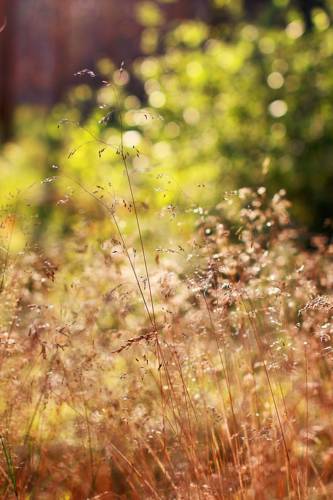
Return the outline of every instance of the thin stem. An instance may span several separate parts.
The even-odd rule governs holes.
[[[155,323],[152,317],[145,297],[140,283],[139,278],[135,269],[134,264],[128,250],[123,234],[121,230],[118,222],[113,210],[102,200],[93,193],[86,188],[78,181],[66,175],[62,174],[62,176],[69,179],[76,184],[85,192],[90,196],[96,200],[109,214],[115,226],[120,239],[127,258],[134,276],[142,299],[149,319],[154,329],[155,327]]]
[[[151,304],[151,308],[154,326],[156,331],[156,321],[153,297],[146,255],[142,234],[141,226],[133,190],[131,178],[129,174],[129,171],[127,162],[127,158],[124,147],[123,130],[124,132],[122,114],[120,106],[118,112],[120,127],[121,155],[121,156],[125,170],[129,188],[137,227],[139,236],[141,249],[142,253],[147,280],[149,291],[149,295]]]

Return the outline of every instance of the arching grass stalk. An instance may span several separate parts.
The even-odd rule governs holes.
[[[150,274],[148,268],[147,258],[143,238],[133,187],[129,172],[129,168],[127,160],[128,155],[125,149],[123,140],[124,130],[119,96],[114,86],[113,87],[116,103],[118,107],[118,115],[120,127],[120,148],[101,139],[77,122],[67,119],[61,120],[60,124],[71,124],[76,126],[83,130],[92,137],[92,140],[87,141],[70,152],[68,158],[74,155],[80,148],[93,143],[101,144],[105,148],[109,148],[119,153],[123,164],[130,192],[131,200],[135,217],[144,264],[149,293],[149,297],[151,306],[151,311],[150,311],[132,260],[129,254],[125,240],[113,210],[97,196],[86,188],[79,182],[66,175],[62,174],[76,184],[83,190],[92,197],[109,213],[116,228],[134,276],[142,299],[149,319],[155,332],[157,329],[154,303],[151,285]]]
[[[132,182],[129,172],[129,169],[127,161],[127,154],[124,148],[124,131],[122,113],[120,106],[118,104],[118,113],[120,128],[120,153],[126,175],[128,184],[136,222],[144,264],[147,281],[148,285],[150,301],[151,305],[151,310],[154,328],[157,334],[157,329],[153,296],[152,291],[150,278],[150,274],[148,268],[146,253],[142,234],[141,225],[139,218],[136,201],[135,199]],[[116,98],[119,104],[119,102],[118,96],[116,92]],[[123,63],[120,70],[121,73],[123,68]]]
[[[120,149],[116,147],[117,151],[120,155],[125,172],[127,180],[136,223],[144,265],[147,282],[148,286],[151,311],[147,307],[147,303],[144,298],[145,307],[156,334],[157,330],[154,302],[147,259],[139,216],[131,178],[127,160],[128,156],[124,146],[124,129],[119,94],[116,87],[107,81],[103,80],[102,84],[111,87],[114,93],[120,129]],[[94,134],[80,125],[80,124],[75,123],[81,128],[87,132],[93,139],[83,144],[74,150],[70,152],[69,157],[73,155],[78,149],[87,144],[93,143],[95,141],[106,147],[114,149],[115,146],[108,143],[100,139]],[[83,70],[75,74],[81,77],[84,73],[93,78],[97,78],[94,72],[86,70]],[[124,62],[122,62],[119,71],[121,77],[124,69]],[[61,123],[74,123],[70,120],[62,120]],[[117,226],[117,230],[123,242],[123,238]],[[143,297],[143,292],[140,284],[140,293]],[[129,260],[133,271],[134,267],[130,259]],[[107,116],[111,114],[110,112]]]
[[[116,229],[121,242],[135,279],[141,297],[150,322],[155,329],[155,322],[152,316],[150,311],[138,276],[132,259],[130,255],[124,236],[121,230],[113,209],[111,208],[102,200],[78,181],[64,174],[59,175],[62,176],[70,180],[74,183],[78,185],[83,191],[97,201],[100,206],[109,214]]]

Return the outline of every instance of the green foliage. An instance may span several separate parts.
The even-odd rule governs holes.
[[[289,20],[285,30],[240,24],[228,38],[223,30],[211,30],[203,23],[193,21],[181,24],[163,37],[164,53],[160,55],[151,52],[159,45],[157,23],[161,15],[155,3],[147,2],[140,11],[148,28],[143,33],[143,45],[148,55],[138,61],[120,78],[113,65],[104,59],[98,66],[100,71],[118,85],[117,98],[112,87],[104,87],[94,93],[86,84],[80,84],[69,93],[66,105],[58,105],[48,117],[31,109],[21,108],[17,114],[17,142],[6,146],[0,159],[0,168],[4,184],[2,199],[17,188],[21,189],[52,175],[52,164],[59,164],[62,174],[83,182],[89,188],[101,184],[119,197],[125,196],[126,183],[116,150],[121,138],[118,109],[122,115],[124,143],[130,153],[134,184],[140,200],[158,209],[159,217],[176,207],[183,212],[198,205],[208,209],[223,198],[225,192],[245,186],[265,186],[271,193],[284,187],[293,203],[293,215],[298,222],[320,231],[325,220],[332,212],[332,194],[333,71],[331,62],[333,51],[333,33],[322,10],[314,12],[315,32],[305,35],[303,23],[293,10],[288,11]],[[56,189],[41,184],[32,188],[31,196],[41,208],[39,215],[46,221],[53,220],[55,229],[63,226],[68,216],[59,211],[55,214],[53,202],[73,188],[73,184],[63,178],[58,180]],[[146,96],[140,100],[125,89],[132,71],[142,82]],[[95,202],[77,191],[79,208],[92,207]],[[84,123],[84,129],[67,124],[58,129],[57,122],[63,118]],[[92,135],[115,146],[105,149],[93,141]],[[106,107],[113,112],[111,119],[103,123]],[[144,215],[156,226],[156,212]]]
[[[299,222],[308,224],[313,228],[320,229],[322,221],[331,214],[333,131],[332,111],[333,75],[331,61],[333,50],[333,31],[322,24],[312,35],[303,35],[304,28],[300,19],[294,19],[287,26],[285,31],[261,29],[245,24],[231,41],[224,41],[220,38],[207,36],[201,24],[187,23],[168,35],[165,56],[151,56],[136,64],[136,72],[144,82],[150,104],[158,109],[165,119],[158,127],[149,127],[148,136],[168,146],[168,161],[187,178],[187,172],[196,172],[201,181],[208,183],[210,195],[220,197],[223,191],[246,185],[257,186],[263,184],[273,191],[282,187],[286,189],[294,204],[294,214]]]

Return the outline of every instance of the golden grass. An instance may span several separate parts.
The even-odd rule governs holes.
[[[2,250],[4,268],[0,310],[1,367],[0,396],[2,454],[0,460],[1,498],[62,499],[152,499],[212,499],[331,498],[333,474],[332,390],[333,386],[332,319],[333,249],[324,237],[313,238],[311,251],[300,248],[297,233],[289,224],[287,203],[282,192],[268,199],[263,188],[256,192],[244,190],[234,193],[210,214],[201,214],[191,242],[186,242],[179,252],[161,252],[152,266],[152,255],[143,260],[115,234],[104,242],[93,242],[88,227],[79,226],[66,243],[49,251],[49,255],[29,249],[13,259]],[[237,230],[227,220],[230,207],[238,214]]]

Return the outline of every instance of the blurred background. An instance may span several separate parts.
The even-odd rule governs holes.
[[[284,188],[291,202],[294,223],[312,232],[332,232],[333,182],[333,35],[332,22],[333,4],[330,0],[99,0],[0,0],[0,169],[1,183],[0,202],[5,210],[12,197],[27,217],[37,212],[40,222],[32,237],[41,239],[45,233],[63,235],[68,231],[68,220],[93,208],[93,202],[74,182],[84,183],[88,188],[106,190],[108,196],[126,203],[124,178],[116,151],[121,135],[131,155],[133,178],[144,214],[151,205],[158,210],[159,216],[174,220],[178,213],[188,214],[188,207],[198,210],[210,209],[234,190],[247,186],[256,187],[264,186],[270,194]],[[114,150],[102,147],[94,138],[114,145]],[[111,81],[118,89],[117,94],[104,84],[103,80]],[[78,77],[74,74],[87,68],[94,74],[84,71]]]

